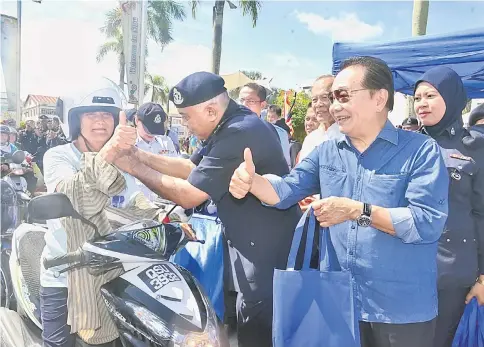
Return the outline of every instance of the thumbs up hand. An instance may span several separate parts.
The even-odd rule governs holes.
[[[113,135],[109,141],[104,145],[100,152],[100,153],[107,162],[113,164],[115,160],[121,156],[129,155],[136,142],[137,137],[137,133],[136,128],[128,125],[127,119],[126,115],[124,111],[120,111],[119,118],[119,123],[115,130]]]
[[[229,190],[234,197],[238,199],[242,199],[250,192],[255,174],[255,167],[252,156],[251,150],[247,147],[244,152],[244,161],[240,165],[235,171],[231,179]]]
[[[127,121],[127,117],[124,111],[120,111],[119,118],[119,123],[115,130],[114,134],[112,138],[109,142],[113,141],[114,146],[119,149],[131,149],[135,145],[137,137],[137,132],[135,127],[129,126]]]

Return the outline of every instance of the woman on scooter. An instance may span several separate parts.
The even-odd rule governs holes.
[[[119,136],[122,132],[124,137],[136,141],[136,129],[123,124],[117,127],[122,106],[119,90],[111,85],[102,88],[93,88],[94,92],[81,96],[74,106],[68,110],[68,124],[72,143],[55,147],[47,151],[44,158],[44,177],[48,192],[60,192],[67,195],[78,212],[97,226],[102,234],[110,232],[111,228],[105,210],[108,206],[119,208],[131,207],[129,217],[154,219],[158,213],[158,209],[149,204],[142,194],[134,190],[135,186],[126,185],[125,175],[110,164],[123,159],[123,153],[113,150],[111,144],[123,142]],[[89,275],[86,268],[57,274],[66,266],[47,270],[41,265],[41,283],[40,300],[43,331],[42,336],[45,347],[74,347],[76,333],[86,342],[97,345],[110,343],[118,337],[117,329],[111,319],[100,294],[100,286],[119,274],[118,269],[99,277]],[[64,218],[60,220],[47,220],[49,230],[45,237],[46,244],[42,256],[41,264],[44,258],[50,259],[75,250],[94,235],[93,229],[72,218]],[[128,149],[132,145],[123,143],[123,149]]]

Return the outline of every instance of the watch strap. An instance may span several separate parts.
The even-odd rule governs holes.
[[[369,217],[371,216],[372,209],[372,205],[367,203],[364,203],[363,208],[363,215],[365,215]]]

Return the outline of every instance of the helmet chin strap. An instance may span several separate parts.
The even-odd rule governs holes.
[[[88,141],[82,134],[81,132],[79,135],[79,136],[83,138],[85,145],[89,152],[94,152],[90,146],[89,147],[89,143]]]

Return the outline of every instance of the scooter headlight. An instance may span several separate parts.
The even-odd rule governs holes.
[[[127,301],[126,306],[132,309],[134,314],[138,317],[138,319],[144,323],[154,334],[156,334],[159,339],[164,340],[170,340],[172,335],[171,330],[166,326],[165,322],[164,322],[144,307],[137,305]]]
[[[210,329],[207,329],[207,331],[203,333],[198,334],[196,333],[189,333],[185,338],[183,342],[182,347],[219,347],[219,345],[217,341],[216,335],[211,334]]]

